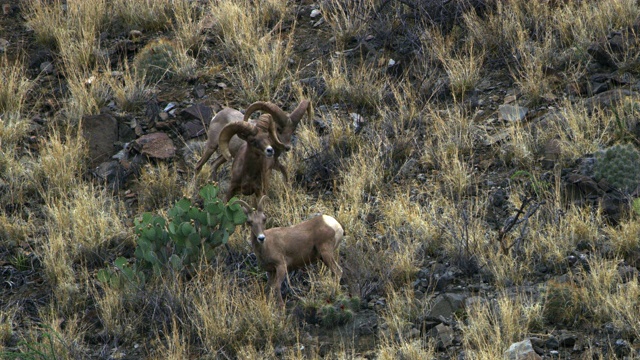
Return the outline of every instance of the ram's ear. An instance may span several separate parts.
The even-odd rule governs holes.
[[[256,127],[252,127],[252,129],[251,130],[247,130],[239,131],[239,132],[235,134],[241,139],[248,142],[250,138],[254,137],[258,134],[258,130]]]

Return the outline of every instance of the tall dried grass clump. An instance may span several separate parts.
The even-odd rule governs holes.
[[[160,164],[156,167],[150,166],[144,166],[137,182],[141,185],[139,195],[139,207],[145,211],[152,211],[170,207],[180,198],[184,195],[181,183],[176,169],[170,167],[165,164]]]
[[[124,27],[124,31],[133,30],[137,30],[149,32],[157,31],[169,28],[171,24],[171,14],[174,8],[174,1],[170,0],[113,0],[111,4],[112,23],[116,25]],[[181,0],[177,2],[182,6],[186,1]]]
[[[449,84],[454,100],[464,97],[465,93],[474,88],[479,81],[483,67],[485,56],[485,52],[484,48],[473,41],[462,41],[453,35],[445,36],[439,29],[427,27],[424,33],[421,37],[421,43],[424,53],[432,53],[437,58],[447,74],[449,79]]]
[[[326,92],[324,95],[327,101],[340,104],[347,103],[357,108],[374,109],[382,102],[385,92],[388,88],[388,81],[384,73],[384,69],[377,66],[369,61],[362,59],[358,60],[356,66],[353,67],[352,60],[343,54],[330,58],[328,65],[323,65],[322,75],[326,86]]]
[[[284,17],[287,10],[286,3],[269,0],[262,0],[257,2],[243,1],[216,0],[210,3],[211,14],[216,21],[215,30],[222,44],[222,53],[228,65],[233,66],[230,70],[232,76],[238,84],[240,90],[247,101],[255,101],[276,96],[288,75],[289,60],[293,49],[293,43],[291,37],[295,28],[295,23],[288,36],[282,31]]]
[[[203,346],[210,353],[214,354],[229,353],[234,354],[240,352],[247,346],[251,346],[256,350],[260,350],[284,340],[288,336],[293,340],[291,324],[283,317],[281,312],[275,309],[276,304],[267,300],[260,285],[252,280],[247,289],[240,288],[237,282],[219,271],[214,270],[205,281],[204,277],[193,287],[194,307],[194,321],[198,335],[203,341]]]
[[[640,304],[640,285],[636,279],[623,279],[618,269],[620,260],[614,259],[610,260],[595,258],[589,261],[589,271],[583,279],[583,284],[589,296],[585,298],[587,308],[596,324],[600,325],[611,321],[619,329],[632,332],[633,336],[640,336],[640,325],[637,321],[637,315]]]
[[[354,46],[360,41],[362,41],[364,36],[370,25],[368,21],[375,10],[375,1],[371,0],[359,0],[346,2],[337,0],[325,0],[320,2],[320,8],[322,16],[332,29],[332,34],[335,36],[337,49],[346,49],[349,45]]]
[[[0,58],[0,81],[3,85],[0,88],[0,119],[9,123],[10,120],[17,119],[24,111],[23,107],[29,92],[34,87],[34,81],[25,76],[25,69],[22,60],[10,61],[4,53]],[[6,137],[2,136],[3,140]]]
[[[463,347],[466,353],[474,359],[493,359],[502,358],[504,352],[513,343],[522,340],[529,332],[538,328],[542,323],[543,306],[537,301],[522,294],[510,295],[503,292],[495,301],[477,302],[466,309],[466,320],[461,325],[463,336]]]
[[[54,48],[58,47],[55,34],[62,25],[64,21],[64,10],[62,1],[56,1],[52,2],[45,0],[30,0],[25,3],[25,11],[28,26],[34,31],[36,42]]]

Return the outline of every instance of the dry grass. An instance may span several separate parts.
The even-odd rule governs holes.
[[[482,47],[478,49],[474,41],[462,41],[462,45],[458,46],[459,39],[457,39],[453,36],[444,36],[437,28],[427,29],[421,39],[423,48],[431,50],[439,61],[447,74],[449,79],[449,85],[454,99],[462,99],[467,91],[473,89],[480,79],[485,55],[485,51]]]
[[[619,264],[637,262],[640,228],[637,215],[627,213],[613,226],[599,210],[569,203],[560,180],[561,169],[611,143],[632,141],[640,109],[636,100],[626,100],[614,109],[587,109],[579,99],[562,99],[563,90],[587,77],[591,60],[584,49],[613,30],[628,28],[640,14],[635,0],[565,2],[552,8],[547,1],[503,0],[485,14],[466,12],[456,26],[446,31],[430,24],[386,23],[395,38],[384,38],[367,22],[378,11],[385,11],[380,1],[323,1],[318,4],[325,23],[315,30],[307,14],[296,14],[297,4],[277,0],[133,1],[53,1],[29,0],[23,7],[35,40],[55,53],[55,67],[65,88],[56,109],[47,114],[48,125],[34,133],[30,119],[41,104],[32,96],[40,81],[20,60],[0,59],[0,201],[0,248],[7,253],[7,268],[28,259],[28,267],[40,273],[51,293],[31,316],[39,321],[19,325],[20,302],[4,302],[0,318],[0,350],[16,336],[25,341],[16,348],[25,352],[31,344],[58,358],[84,358],[94,353],[96,337],[119,345],[112,356],[170,359],[197,358],[358,358],[365,351],[348,347],[353,338],[325,347],[288,307],[285,311],[264,297],[265,275],[255,267],[244,229],[231,236],[229,250],[221,246],[217,258],[187,277],[168,275],[121,287],[96,281],[96,270],[112,266],[115,257],[132,253],[131,216],[147,210],[163,213],[180,197],[194,195],[209,176],[208,164],[197,178],[179,162],[146,164],[131,189],[138,202],[130,209],[121,198],[87,181],[87,145],[75,130],[83,115],[95,114],[112,101],[120,111],[141,119],[145,100],[166,86],[221,77],[231,82],[231,92],[206,94],[219,103],[312,98],[318,119],[329,125],[322,136],[306,118],[298,129],[294,150],[284,158],[291,183],[274,174],[267,211],[270,226],[289,226],[321,212],[336,217],[348,232],[339,253],[344,276],[341,284],[321,265],[291,275],[286,296],[291,305],[315,305],[347,293],[363,297],[363,307],[375,313],[380,324],[367,354],[383,359],[423,359],[441,355],[432,341],[413,337],[430,305],[431,293],[416,298],[413,287],[420,271],[442,263],[460,268],[462,284],[478,273],[496,299],[475,302],[457,319],[465,356],[476,359],[500,359],[510,344],[553,327],[602,326],[607,323],[640,337],[637,322],[639,283],[620,276]],[[112,69],[100,33],[112,39],[131,30],[141,30],[146,42],[161,31],[177,50],[168,68],[177,78],[151,84],[125,62]],[[543,103],[547,123],[500,123],[491,107],[471,104],[468,95],[496,68],[527,107]],[[499,188],[510,195],[504,219],[496,219],[499,228],[528,195],[544,204],[521,225],[503,237],[508,248],[498,242],[499,230],[487,221],[493,194]],[[321,95],[301,84],[296,45],[302,31],[316,31],[319,39],[336,38],[317,51],[315,77],[326,87]],[[568,273],[567,258],[587,248],[586,263],[572,267],[567,281],[552,280],[540,285],[534,296],[514,290],[513,286],[541,282],[538,268],[545,267],[544,278]],[[409,37],[404,74],[387,75],[387,53],[403,35]],[[555,170],[542,169],[539,160],[547,140],[558,137],[560,156]],[[506,142],[487,146],[480,141],[487,130],[508,132]],[[375,34],[385,50],[379,54],[358,46],[368,34]],[[617,61],[631,71],[638,56],[630,50]],[[451,93],[436,97],[435,83],[447,76]],[[366,127],[356,130],[350,115],[354,111],[365,117]],[[562,66],[566,74],[550,78],[547,67]],[[507,89],[494,90],[498,105]],[[551,105],[545,101],[550,93],[561,99]],[[489,113],[476,117],[480,108]]]
[[[368,109],[375,108],[381,101],[385,93],[387,82],[383,74],[384,68],[370,62],[360,62],[355,66],[347,66],[353,60],[344,55],[337,55],[329,60],[329,64],[323,66],[322,75],[326,84],[326,101],[333,103],[343,103],[347,102],[357,109],[363,107]]]
[[[112,23],[124,27],[125,31],[132,30],[138,30],[146,32],[152,32],[168,28],[170,26],[171,14],[174,10],[180,10],[185,9],[187,1],[176,1],[177,5],[174,9],[174,2],[170,0],[152,1],[154,0],[136,0],[132,1],[122,0],[114,0],[111,5],[111,14],[113,14]]]
[[[2,139],[10,139],[14,137],[8,132],[5,138],[5,132],[10,129],[5,129],[6,124],[11,127],[12,120],[19,117],[24,110],[23,107],[28,95],[35,82],[24,76],[25,69],[21,61],[10,61],[5,54],[0,59],[0,81],[4,84],[0,90],[0,119],[3,119],[2,124],[3,126]]]
[[[336,47],[339,49],[347,49],[349,45],[353,46],[362,41],[368,30],[368,20],[375,10],[375,1],[371,0],[360,0],[348,2],[344,2],[335,0],[325,0],[320,3],[320,10],[324,20],[328,23],[332,31],[331,33],[335,36]]]
[[[492,359],[501,358],[505,350],[513,343],[521,340],[529,332],[536,329],[542,322],[542,307],[540,303],[524,295],[518,294],[513,295],[504,293],[493,301],[478,302],[466,310],[466,320],[462,328],[464,336],[463,346],[470,356],[476,359]]]
[[[231,66],[229,70],[231,78],[234,79],[244,98],[249,102],[280,95],[281,87],[288,75],[289,60],[292,50],[292,42],[289,36],[282,34],[283,21],[287,10],[286,3],[269,0],[262,0],[255,3],[247,1],[214,0],[210,5],[211,16],[216,20],[215,29],[222,45],[222,52],[227,64]]]

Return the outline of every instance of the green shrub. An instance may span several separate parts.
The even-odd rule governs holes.
[[[629,192],[634,190],[640,182],[640,154],[634,146],[629,143],[624,145],[615,145],[596,153],[595,155],[594,174],[597,181],[604,179],[613,187],[624,192]]]
[[[100,269],[97,274],[97,279],[102,283],[112,288],[120,289],[124,289],[129,286],[138,287],[144,285],[146,281],[146,277],[144,272],[138,270],[135,265],[131,266],[126,258],[122,257],[119,257],[113,262],[117,270],[109,269],[111,268]]]
[[[237,204],[227,205],[217,198],[218,188],[210,184],[202,188],[199,193],[203,201],[201,206],[194,205],[191,200],[184,198],[176,203],[174,207],[168,211],[168,220],[162,216],[150,213],[144,213],[141,218],[135,219],[135,232],[138,238],[135,253],[138,269],[152,269],[155,274],[160,274],[163,270],[170,269],[180,271],[185,269],[190,270],[203,259],[211,260],[215,254],[214,249],[219,246],[227,243],[230,234],[235,231],[235,227],[242,224],[246,221],[246,217],[241,207]]]
[[[179,50],[175,43],[167,39],[162,38],[150,42],[140,50],[140,51],[135,57],[133,62],[134,68],[140,76],[142,76],[149,82],[156,82],[165,79],[171,78],[175,73],[175,64],[178,62]]]

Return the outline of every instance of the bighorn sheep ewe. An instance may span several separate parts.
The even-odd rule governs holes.
[[[235,135],[243,140],[237,151],[232,166],[230,183],[224,201],[228,202],[233,195],[239,192],[245,195],[256,194],[257,199],[263,195],[268,186],[269,174],[273,166],[276,152],[275,148],[283,148],[284,144],[278,140],[275,123],[268,118],[260,118],[255,123],[243,122],[233,122],[224,126],[219,136],[219,143],[220,151],[226,159],[231,160],[231,154],[229,148],[230,141]]]
[[[208,139],[205,146],[205,151],[195,168],[197,174],[203,166],[218,148],[218,142],[219,134],[226,125],[233,122],[246,121],[253,123],[256,121],[249,119],[252,114],[257,111],[264,111],[265,113],[258,119],[269,118],[275,121],[278,138],[284,146],[281,148],[276,148],[275,159],[273,168],[281,172],[286,182],[288,180],[285,168],[278,160],[283,151],[289,151],[291,147],[291,141],[294,133],[305,112],[312,118],[312,109],[309,100],[303,100],[291,114],[289,115],[276,105],[272,103],[259,101],[252,104],[248,107],[244,115],[240,112],[234,109],[226,108],[220,111],[211,121],[208,133]],[[230,153],[235,157],[238,149],[242,146],[243,141],[237,137],[233,137],[229,145]],[[228,160],[221,155],[214,160],[213,167],[213,174],[215,179],[218,168]]]
[[[239,200],[235,201],[243,206],[251,232],[251,243],[260,265],[268,274],[268,281],[267,298],[271,291],[275,291],[280,305],[285,306],[281,293],[281,285],[288,271],[295,270],[320,259],[339,279],[343,273],[334,257],[334,253],[342,240],[344,233],[343,228],[335,218],[325,215],[321,215],[289,227],[280,227],[264,230],[266,219],[262,206],[266,196],[263,196],[258,203],[256,210],[252,209],[245,201]]]

